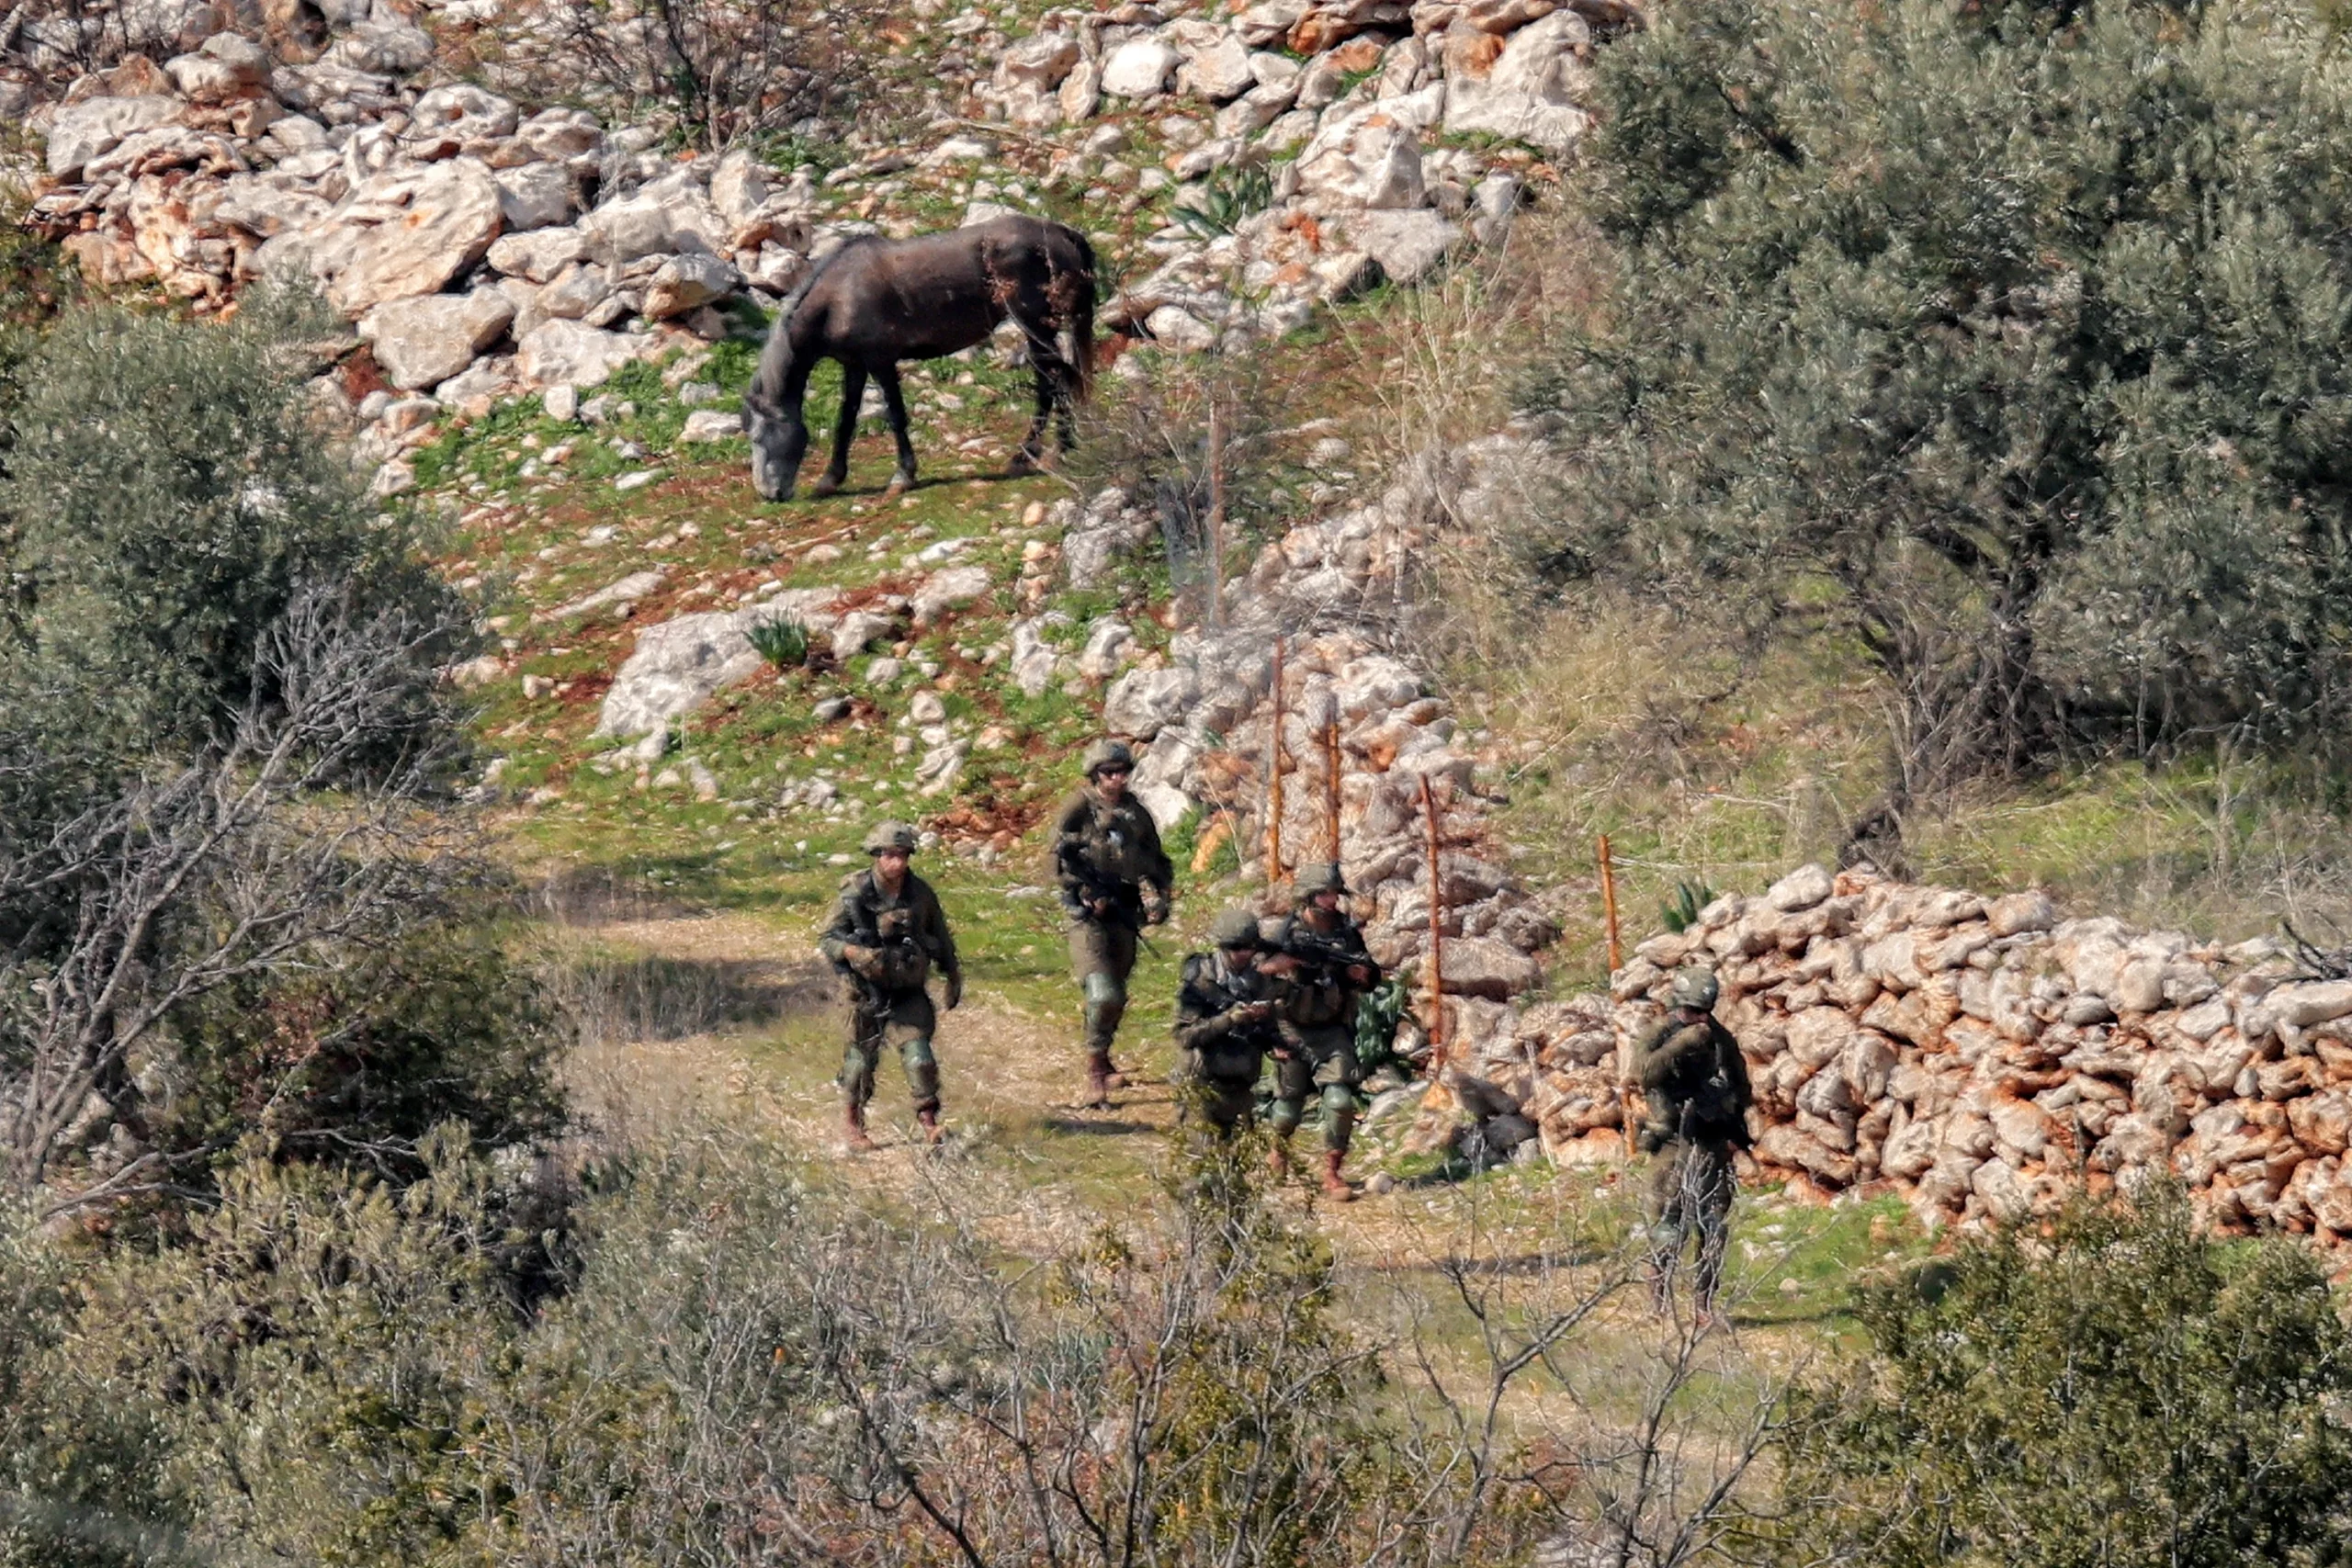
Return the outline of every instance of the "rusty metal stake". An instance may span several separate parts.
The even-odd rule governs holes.
[[[1429,948],[1430,1066],[1433,1074],[1445,1061],[1442,1005],[1444,993],[1442,974],[1443,915],[1440,862],[1441,827],[1436,801],[1428,773],[1421,775],[1420,795],[1427,824],[1426,861],[1429,878],[1430,914]]]
[[[1203,619],[1211,628],[1222,627],[1223,557],[1225,543],[1226,513],[1220,401],[1212,394],[1207,419],[1209,506],[1207,524],[1208,579],[1208,604]]]
[[[1598,839],[1598,856],[1606,924],[1607,948],[1610,969],[1612,975],[1623,965],[1620,931],[1618,907],[1610,840],[1605,833]]]
[[[1326,808],[1330,863],[1336,867],[1341,861],[1340,809],[1341,800],[1339,728],[1335,699],[1332,712],[1324,728],[1322,738],[1326,780]]]
[[[1273,643],[1271,719],[1268,751],[1267,882],[1270,889],[1278,886],[1283,877],[1281,841],[1283,807],[1283,638],[1277,637]]]

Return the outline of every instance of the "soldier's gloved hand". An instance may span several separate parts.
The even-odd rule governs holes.
[[[880,955],[876,950],[860,945],[845,945],[842,950],[842,959],[854,973],[869,979],[878,978],[880,970]]]
[[[1146,888],[1143,900],[1146,923],[1156,926],[1167,922],[1170,913],[1170,901],[1168,895],[1156,889]]]
[[[1351,981],[1360,986],[1370,985],[1370,970],[1365,966],[1359,964],[1349,967],[1346,972]]]
[[[942,1005],[945,1010],[954,1011],[959,1005],[964,991],[960,971],[946,976]]]

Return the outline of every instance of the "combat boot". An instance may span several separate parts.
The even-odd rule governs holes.
[[[1334,1201],[1348,1202],[1354,1201],[1357,1195],[1355,1188],[1342,1176],[1341,1169],[1344,1155],[1340,1150],[1325,1150],[1322,1190],[1326,1197]]]
[[[1107,1055],[1090,1056],[1087,1070],[1086,1086],[1080,1108],[1090,1110],[1108,1110],[1111,1106],[1112,1076]]]
[[[872,1152],[876,1147],[865,1128],[864,1106],[854,1103],[844,1102],[844,1150],[852,1154]]]
[[[917,1120],[928,1145],[935,1150],[944,1143],[944,1134],[937,1108],[927,1108],[917,1111]]]

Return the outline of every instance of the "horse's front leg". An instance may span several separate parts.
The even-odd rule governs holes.
[[[844,360],[841,403],[837,417],[832,455],[824,474],[811,486],[812,494],[827,495],[836,491],[846,479],[851,450],[868,374],[864,366]]]
[[[888,489],[893,493],[910,489],[915,484],[917,467],[900,377],[894,363],[876,367],[873,374],[884,396],[888,419],[896,447],[897,466]]]

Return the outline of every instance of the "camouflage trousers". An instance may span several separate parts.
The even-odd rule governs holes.
[[[1127,1006],[1127,982],[1136,961],[1138,936],[1136,927],[1117,919],[1074,920],[1069,930],[1069,949],[1073,976],[1080,985],[1083,1000],[1083,1045],[1091,1062],[1107,1062],[1116,1031]]]
[[[1357,1105],[1354,1089],[1363,1077],[1354,1054],[1352,1031],[1335,1025],[1296,1029],[1283,1056],[1272,1060],[1273,1093],[1267,1119],[1276,1134],[1286,1136],[1300,1126],[1310,1094],[1319,1100],[1326,1146],[1343,1154],[1350,1148]]]
[[[1254,1121],[1261,1052],[1251,1050],[1218,1049],[1206,1054],[1188,1049],[1180,1054],[1178,1086],[1182,1117],[1188,1121],[1196,1115],[1219,1139],[1228,1139]]]
[[[937,1023],[933,1006],[926,991],[919,989],[884,994],[877,1008],[868,1008],[854,996],[848,1004],[850,1037],[838,1082],[849,1105],[863,1108],[873,1097],[880,1052],[887,1043],[897,1048],[904,1068],[915,1111],[936,1111],[940,1103],[939,1073],[931,1041]]]
[[[1713,1308],[1728,1245],[1729,1215],[1736,1190],[1733,1144],[1722,1139],[1676,1139],[1666,1142],[1654,1157],[1650,1191],[1653,1280],[1662,1301],[1669,1291],[1693,1233],[1699,1239],[1692,1285],[1694,1304],[1702,1311]]]

